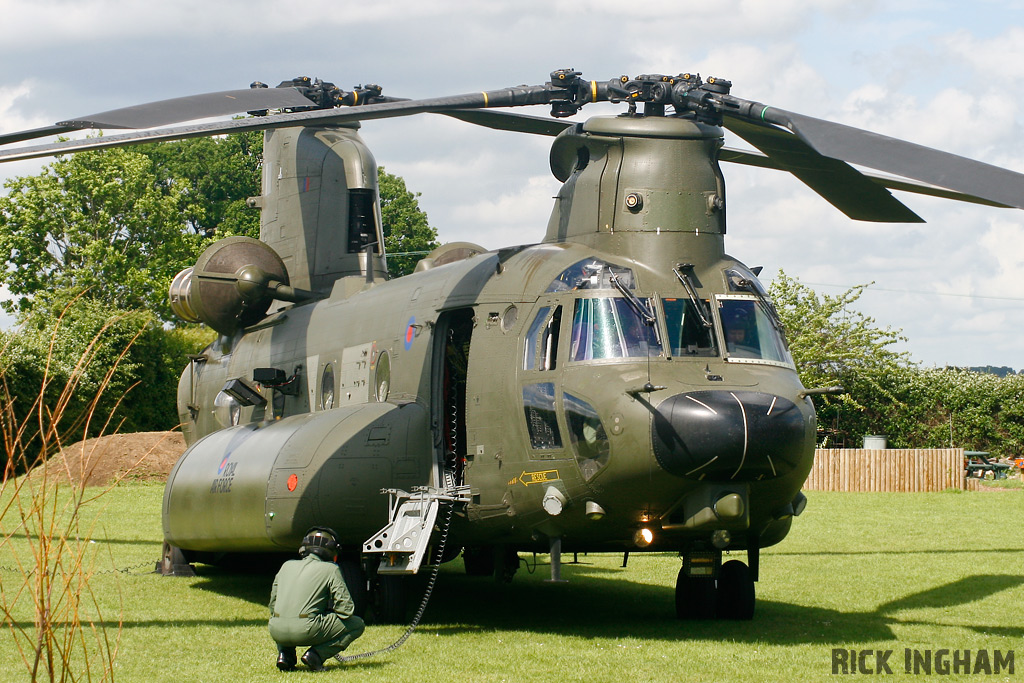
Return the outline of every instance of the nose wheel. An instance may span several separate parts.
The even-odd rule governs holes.
[[[752,620],[755,606],[755,585],[749,567],[739,560],[730,560],[722,565],[717,582],[718,602],[718,617],[723,619],[740,620]]]
[[[712,619],[716,616],[717,598],[716,580],[712,578],[686,576],[685,568],[681,568],[677,578],[675,600],[677,618],[691,620],[703,620]]]
[[[693,620],[704,620],[717,618],[735,620],[750,620],[753,616],[755,604],[755,587],[752,575],[748,566],[739,560],[730,560],[720,567],[717,578],[687,576],[685,565],[680,571],[676,583],[675,601],[677,618]]]

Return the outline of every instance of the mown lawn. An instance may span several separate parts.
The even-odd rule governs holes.
[[[757,610],[753,622],[679,622],[673,615],[673,593],[679,560],[671,555],[632,555],[624,570],[621,556],[580,556],[580,563],[562,567],[567,584],[548,584],[547,556],[540,556],[533,574],[524,567],[509,586],[463,574],[461,560],[444,566],[421,627],[403,647],[388,655],[342,666],[332,661],[326,674],[352,681],[832,681],[832,649],[895,650],[889,662],[895,673],[885,679],[903,679],[903,650],[1015,650],[1015,674],[941,676],[941,680],[1023,680],[1024,671],[1024,498],[1018,490],[964,493],[910,494],[808,492],[809,504],[787,540],[762,554]],[[149,566],[94,576],[92,584],[111,634],[123,618],[115,675],[122,681],[253,681],[307,679],[309,672],[281,673],[274,667],[274,649],[266,629],[266,606],[272,574],[231,572],[201,565],[196,579],[154,576]],[[155,562],[160,552],[161,485],[133,483],[114,488],[102,501],[95,546],[102,566],[113,569]],[[29,680],[8,626],[0,641],[0,682]],[[353,650],[377,649],[395,641],[405,628],[397,626],[370,626]],[[0,550],[0,578],[7,587],[21,578],[10,570],[22,536]],[[28,609],[17,625],[32,625]]]

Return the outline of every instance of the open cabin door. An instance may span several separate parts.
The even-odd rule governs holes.
[[[475,311],[470,307],[442,312],[438,320],[434,339],[432,385],[433,423],[436,427],[435,442],[438,472],[437,485],[442,488],[450,489],[464,484],[467,454],[466,403],[467,374]]]

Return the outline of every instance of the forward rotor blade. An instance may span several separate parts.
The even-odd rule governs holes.
[[[821,155],[800,138],[771,126],[751,122],[744,119],[728,118],[723,124],[772,159],[776,168],[790,172],[850,218],[863,221],[919,223],[924,221],[883,187],[875,183],[843,161]]]
[[[821,155],[931,184],[1007,206],[1024,209],[1024,174],[1019,173],[913,143],[783,110],[767,107],[762,112],[762,120],[787,128]]]
[[[186,121],[234,114],[256,110],[307,107],[313,103],[293,88],[254,88],[250,89],[215,92],[157,101],[69,119],[47,127],[7,134],[0,134],[0,145],[66,133],[82,129],[101,128],[143,129],[179,123]]]
[[[878,185],[885,188],[917,194],[1000,208],[1013,208],[1008,205],[928,184],[881,174],[862,172],[861,175]],[[787,170],[766,154],[757,151],[745,150],[729,147],[724,147],[720,150],[719,157],[720,161],[749,166],[783,171]]]

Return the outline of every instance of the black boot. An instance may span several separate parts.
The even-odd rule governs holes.
[[[306,651],[302,657],[302,662],[314,671],[322,671],[325,669],[322,657],[313,649],[311,648]]]
[[[290,671],[294,670],[297,662],[296,654],[294,646],[289,648],[279,648],[279,656],[277,660],[277,667],[282,671]]]

